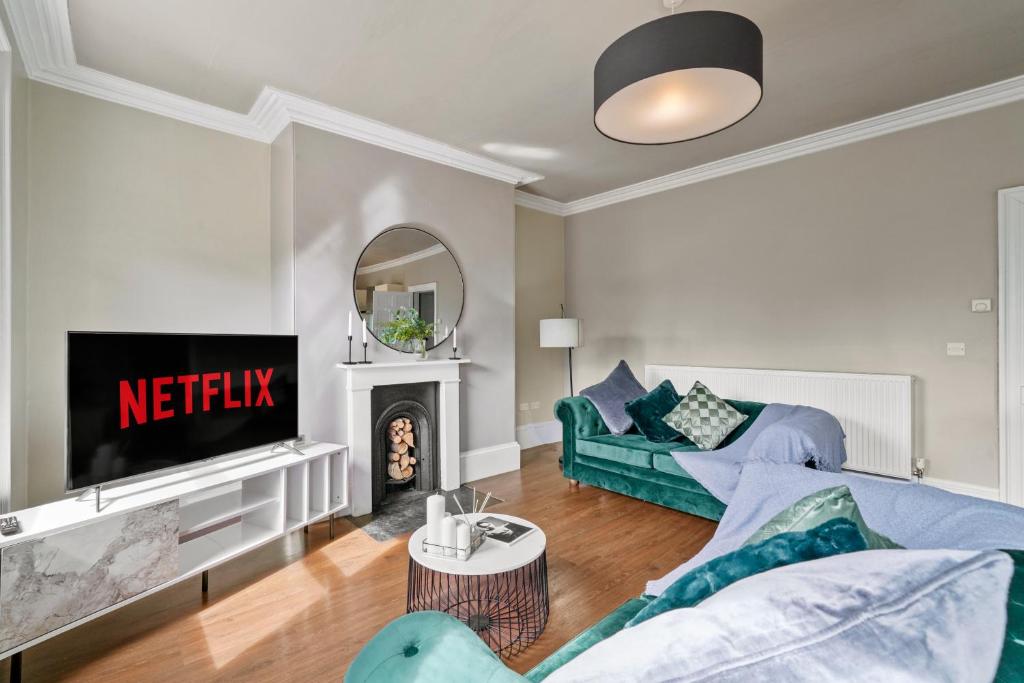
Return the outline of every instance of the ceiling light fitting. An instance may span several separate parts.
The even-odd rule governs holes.
[[[594,73],[594,125],[601,133],[615,141],[644,145],[667,144],[700,138],[727,128],[749,115],[760,103],[763,93],[762,63],[763,41],[759,27],[747,18],[724,11],[695,11],[669,15],[637,27],[612,43],[597,60]],[[681,4],[681,0],[662,0],[672,12]]]

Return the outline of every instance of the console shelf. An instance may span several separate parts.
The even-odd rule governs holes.
[[[180,518],[179,537],[184,539],[266,506],[279,503],[280,498],[270,495],[259,496],[243,504],[240,488],[232,491],[185,505],[180,508]]]
[[[16,578],[0,587],[0,658],[7,657],[129,603],[202,573],[205,591],[207,571],[307,524],[349,512],[349,449],[334,443],[308,443],[299,445],[300,453],[269,448],[104,490],[98,512],[95,500],[70,498],[17,512],[23,531],[13,536],[0,537],[0,574]],[[19,574],[12,567],[33,567],[32,557],[47,556],[65,569],[57,576],[42,568]],[[143,544],[147,552],[122,553],[125,544]],[[111,595],[109,604],[96,605],[95,594]],[[44,604],[32,598],[39,589],[49,597]],[[83,555],[75,551],[84,544],[92,544],[92,552]],[[107,585],[112,577],[120,577],[118,585]],[[105,570],[116,563],[116,572]]]
[[[254,523],[242,521],[243,522],[222,528],[179,545],[179,557],[181,578],[185,578],[209,569],[272,540],[280,535],[279,530],[266,528]]]

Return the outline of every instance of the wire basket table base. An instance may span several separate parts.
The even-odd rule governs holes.
[[[546,555],[543,551],[539,557],[526,565],[515,570],[485,575],[455,575],[429,569],[410,558],[408,581],[407,612],[430,610],[442,611],[460,620],[470,628],[499,656],[509,658],[521,652],[539,637],[545,627],[549,613]]]

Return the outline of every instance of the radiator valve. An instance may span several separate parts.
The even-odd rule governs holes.
[[[919,458],[914,459],[914,466],[912,472],[913,476],[920,480],[924,475],[925,470],[927,462],[925,458]]]

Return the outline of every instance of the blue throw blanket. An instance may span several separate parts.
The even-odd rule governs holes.
[[[734,494],[714,536],[697,555],[662,578],[648,583],[646,593],[657,596],[678,577],[710,560],[739,548],[756,531],[777,514],[796,501],[820,490],[844,484],[849,487],[867,524],[906,548],[979,550],[992,549],[1024,549],[1024,508],[952,493],[926,485],[885,480],[861,475],[824,473],[800,466],[756,462],[745,465]]]
[[[767,462],[802,465],[813,461],[819,471],[839,472],[847,457],[844,443],[845,435],[837,419],[828,412],[813,407],[772,403],[766,406],[754,423],[732,444],[719,450],[691,452],[673,450],[672,455],[676,462],[712,494],[726,504],[730,503],[744,465],[750,462]]]

